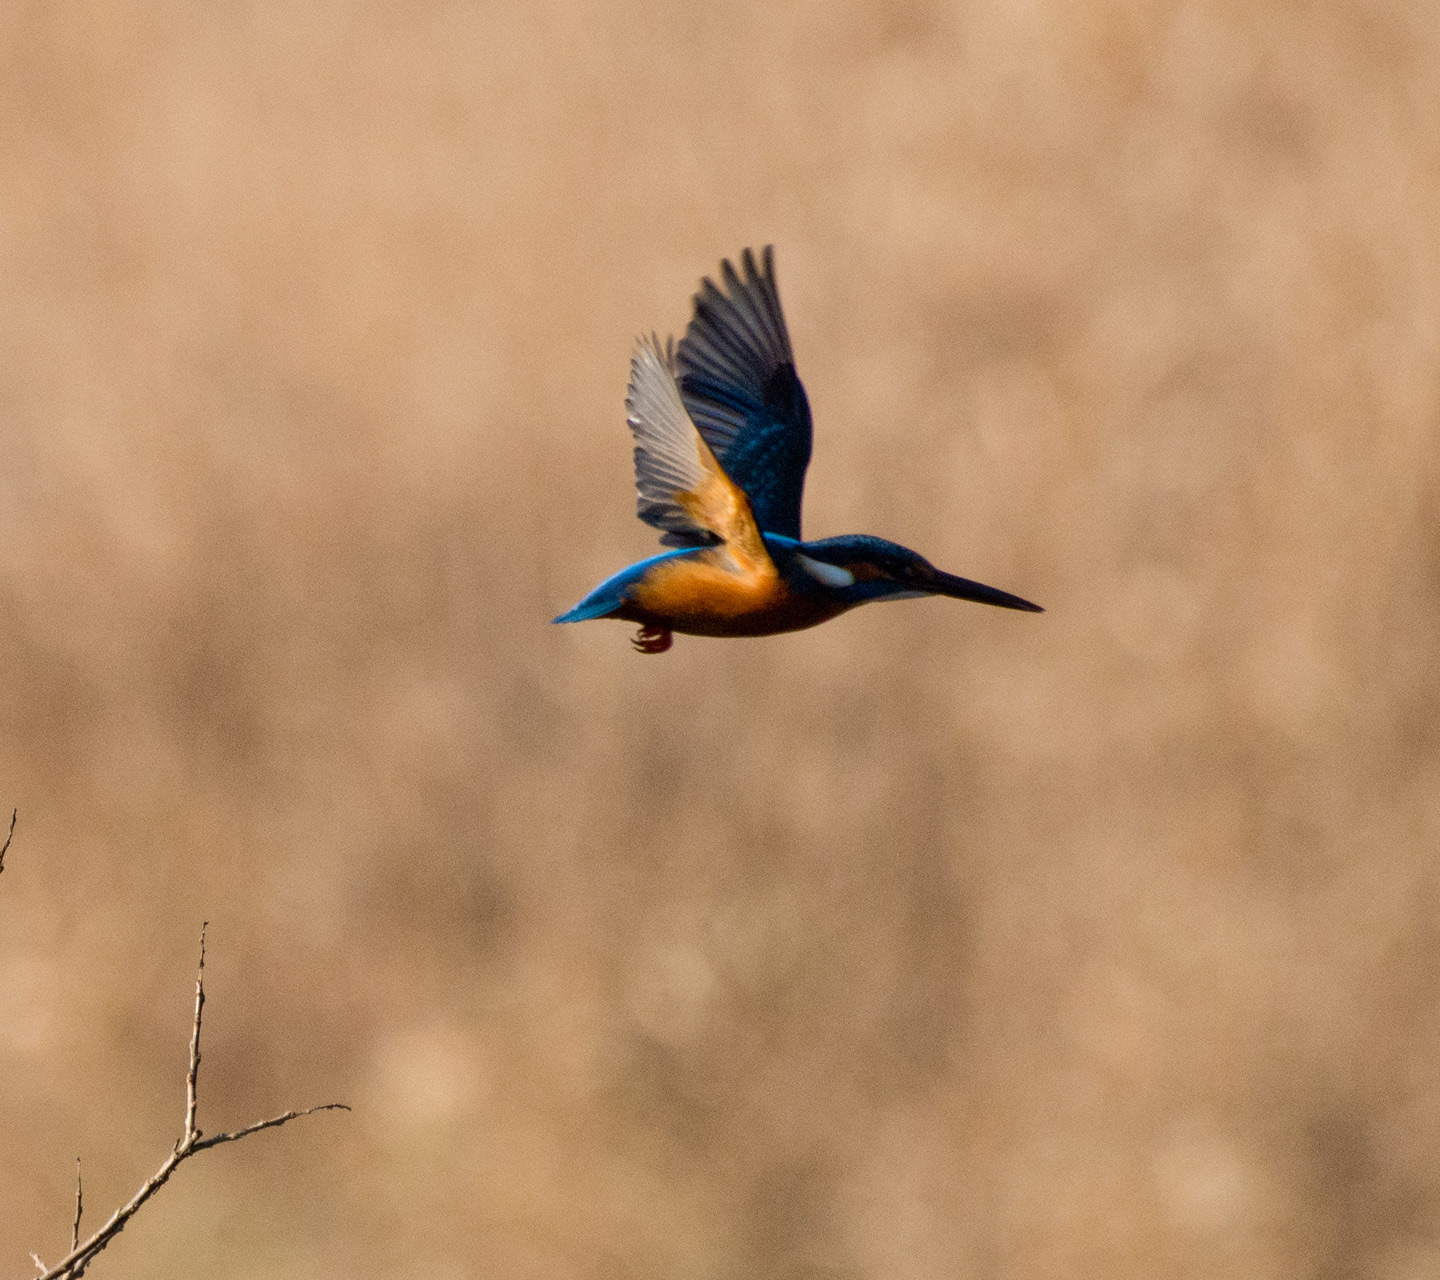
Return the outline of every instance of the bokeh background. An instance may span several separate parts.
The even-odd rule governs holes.
[[[96,1276],[535,1278],[1436,1277],[1440,1267],[1440,10],[1431,0],[789,4],[83,3],[0,7],[0,805],[21,815],[0,885],[0,1254],[10,1275],[65,1252],[78,1154],[92,1227],[140,1185],[179,1134],[198,926],[212,921],[201,1124],[212,1130],[329,1099],[354,1105],[191,1162],[94,1267]],[[632,337],[683,330],[692,289],[727,254],[769,241],[818,427],[806,529],[875,532],[1049,606],[1040,618],[939,601],[869,608],[807,634],[731,643],[682,638],[663,659],[636,656],[618,624],[547,625],[601,577],[655,547],[635,518],[623,398]]]

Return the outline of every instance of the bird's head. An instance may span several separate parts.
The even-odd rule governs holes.
[[[931,596],[944,596],[1025,611],[1042,612],[1041,607],[1006,592],[941,571],[916,552],[887,540],[867,535],[850,535],[792,545],[797,566],[822,588],[850,604]]]

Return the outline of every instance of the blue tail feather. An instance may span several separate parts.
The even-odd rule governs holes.
[[[631,565],[602,582],[571,609],[554,618],[553,623],[570,623],[598,619],[612,615],[625,603],[629,587],[642,578],[655,563],[679,557],[697,554],[697,548],[687,547],[661,553]]]

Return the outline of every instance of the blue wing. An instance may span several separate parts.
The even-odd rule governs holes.
[[[775,282],[772,247],[765,247],[758,270],[753,252],[746,248],[741,257],[743,279],[727,259],[721,266],[724,292],[707,278],[694,298],[694,316],[676,350],[681,395],[688,413],[730,478],[746,493],[761,531],[799,540],[804,479],[812,448],[812,426],[807,397],[797,374]]]

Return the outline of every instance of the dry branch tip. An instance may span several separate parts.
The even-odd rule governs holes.
[[[79,1247],[79,1232],[83,1208],[83,1189],[80,1159],[77,1155],[76,1164],[76,1192],[75,1213],[72,1228],[71,1253]]]
[[[10,846],[18,816],[18,807],[12,810],[12,816],[7,835],[3,845],[4,846],[0,846],[0,872],[4,871],[4,857]]]

